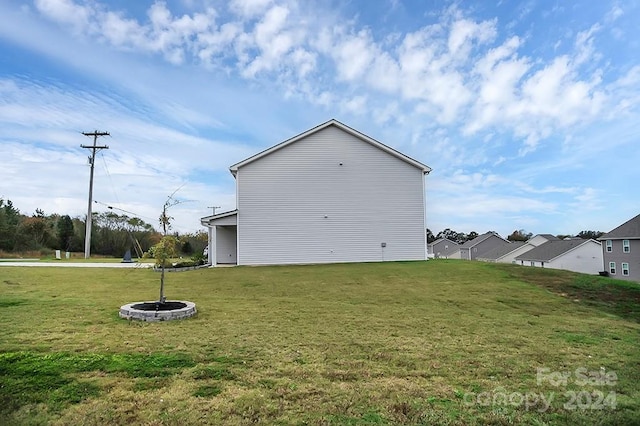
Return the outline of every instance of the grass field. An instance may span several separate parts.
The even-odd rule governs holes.
[[[165,292],[170,299],[191,300],[197,304],[198,316],[178,322],[143,323],[121,320],[117,314],[120,304],[157,298],[160,275],[150,270],[0,267],[0,424],[135,424],[158,425],[234,424],[390,425],[401,424],[640,424],[640,286],[603,278],[550,270],[474,262],[437,260],[428,262],[208,269],[168,274]]]

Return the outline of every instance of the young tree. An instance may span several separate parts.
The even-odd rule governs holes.
[[[176,236],[168,235],[168,232],[171,228],[171,221],[173,218],[168,215],[167,210],[171,207],[182,202],[173,199],[173,196],[177,190],[170,196],[169,196],[163,207],[163,210],[159,218],[159,221],[162,228],[163,235],[159,243],[154,246],[154,253],[156,260],[160,263],[161,271],[161,278],[159,303],[165,303],[166,299],[164,295],[165,267],[168,260],[177,255],[177,248],[178,240]]]

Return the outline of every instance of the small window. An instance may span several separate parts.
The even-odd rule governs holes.
[[[614,262],[609,262],[609,270],[610,274],[615,275],[616,273],[616,263]]]
[[[474,247],[473,250],[475,252],[477,252],[477,247]]]
[[[622,275],[625,276],[629,276],[629,264],[627,263],[622,263],[621,265],[622,271]]]
[[[530,264],[530,266],[535,266],[535,261],[531,261]]]
[[[630,253],[630,244],[629,240],[623,240],[623,252],[626,253]]]
[[[606,240],[606,251],[608,252],[612,252],[612,240]]]

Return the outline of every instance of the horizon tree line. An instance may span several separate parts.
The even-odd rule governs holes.
[[[46,252],[57,250],[72,252],[82,252],[84,248],[85,226],[86,222],[83,218],[57,214],[47,214],[38,208],[32,216],[26,215],[13,205],[12,201],[0,198],[0,251],[15,253],[35,251]],[[120,257],[129,249],[135,257],[136,251],[148,252],[152,247],[160,242],[162,235],[150,224],[139,218],[107,211],[108,212],[93,212],[92,217],[91,253],[98,255]],[[176,232],[173,234],[179,242],[178,247],[180,254],[189,255],[202,252],[207,243],[207,236],[205,231],[180,235]]]

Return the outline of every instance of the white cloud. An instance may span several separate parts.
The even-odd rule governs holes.
[[[232,10],[244,18],[252,18],[260,15],[272,4],[272,0],[231,0],[229,6],[231,10]]]
[[[76,32],[83,32],[87,30],[90,25],[90,21],[95,13],[94,9],[76,4],[73,0],[35,0],[35,6],[39,11],[54,20],[64,24]]]
[[[605,16],[605,22],[610,23],[612,23],[622,16],[624,15],[624,11],[618,4],[614,4],[610,10],[609,10]]]
[[[460,19],[452,23],[448,40],[448,44],[449,54],[455,58],[459,57],[463,60],[467,60],[473,46],[474,41],[480,45],[493,40],[496,36],[496,21],[485,21],[477,23],[467,19]]]
[[[365,29],[355,34],[350,34],[345,36],[334,42],[335,44],[332,49],[337,69],[337,79],[345,81],[353,81],[361,78],[367,71],[376,54],[376,48],[372,42],[370,33]]]

